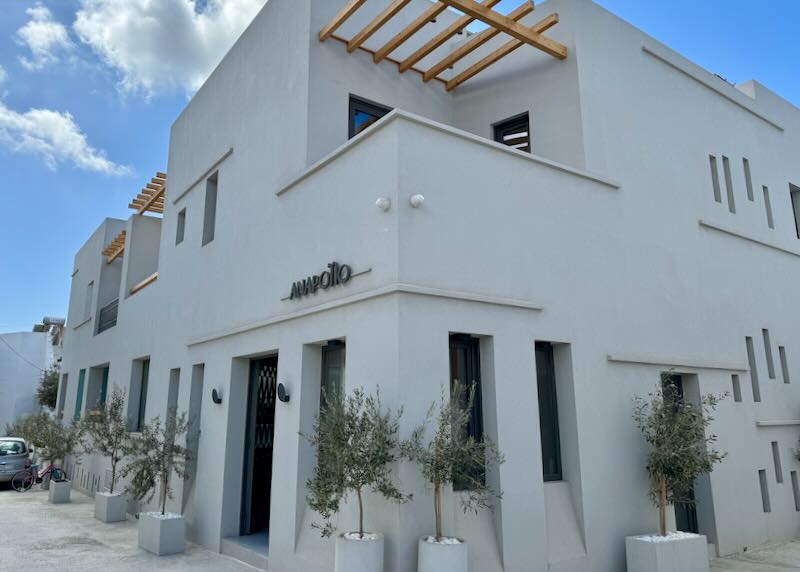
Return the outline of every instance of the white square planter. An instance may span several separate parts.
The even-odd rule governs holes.
[[[169,513],[162,516],[160,512],[140,513],[138,528],[138,543],[140,547],[147,551],[160,556],[185,552],[185,520],[183,516]]]
[[[49,502],[53,504],[61,504],[70,502],[71,485],[71,481],[63,481],[59,482],[55,481],[51,481],[50,483],[48,495],[49,495]]]
[[[466,542],[455,539],[446,539],[443,543],[433,542],[427,536],[420,539],[418,545],[418,572],[468,572],[468,547]]]
[[[95,496],[95,518],[103,522],[108,523],[121,522],[127,520],[127,497],[123,494],[113,494],[102,492],[98,492]]]
[[[675,533],[671,532],[665,537],[657,535],[645,535],[626,538],[626,545],[627,567],[628,572],[710,572],[709,557],[706,536],[680,532]]]
[[[365,534],[365,539],[355,539],[346,537],[354,533],[348,533],[348,535],[340,535],[335,538],[335,572],[383,572],[384,566],[384,536],[380,534]]]

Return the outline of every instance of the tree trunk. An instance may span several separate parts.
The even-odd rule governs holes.
[[[363,503],[361,489],[358,487],[357,492],[359,507],[359,535],[362,540],[364,536],[363,515]]]
[[[162,474],[161,479],[161,500],[160,498],[161,511],[162,517],[165,513],[165,509],[167,497],[168,478],[168,474]]]
[[[667,536],[667,527],[666,523],[667,513],[666,515],[667,507],[667,490],[666,479],[662,476],[659,480],[659,516],[660,532],[661,536]]]
[[[434,486],[435,517],[436,537],[436,541],[441,541],[443,536],[442,529],[442,518],[441,495],[441,484],[436,483]]]

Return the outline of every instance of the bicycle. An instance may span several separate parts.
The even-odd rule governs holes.
[[[28,491],[35,484],[41,484],[45,477],[49,475],[51,481],[60,482],[67,480],[62,469],[50,463],[40,474],[38,471],[38,465],[31,465],[30,469],[25,469],[16,473],[12,479],[12,486],[15,491],[20,492]]]

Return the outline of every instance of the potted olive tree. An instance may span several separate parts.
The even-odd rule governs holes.
[[[724,396],[704,395],[697,405],[683,400],[676,386],[670,382],[670,374],[663,374],[660,387],[646,399],[635,396],[634,419],[648,446],[647,461],[651,498],[659,510],[659,534],[626,537],[626,548],[628,572],[659,572],[663,570],[679,570],[687,572],[708,572],[709,564],[706,536],[667,530],[667,509],[671,504],[693,502],[685,493],[693,488],[696,477],[712,471],[714,464],[719,462],[726,456],[712,448],[717,439],[716,435],[705,433],[713,420],[711,414]]]
[[[312,434],[306,437],[316,452],[317,464],[312,477],[307,482],[308,493],[307,504],[320,514],[324,521],[313,525],[320,530],[323,537],[330,537],[336,531],[331,519],[339,512],[344,501],[354,496],[358,504],[358,530],[336,535],[334,571],[339,572],[382,572],[384,562],[384,536],[379,533],[365,531],[364,518],[364,493],[371,490],[394,502],[405,502],[409,498],[394,485],[391,478],[391,466],[397,459],[399,421],[402,411],[383,411],[379,392],[374,396],[365,396],[363,389],[357,389],[346,398],[339,395],[323,396],[323,406],[315,420]]]
[[[138,540],[140,547],[159,556],[183,552],[185,548],[185,521],[181,514],[166,513],[166,501],[172,498],[170,479],[173,473],[181,479],[185,476],[186,461],[189,454],[186,448],[177,442],[187,432],[188,424],[185,412],[177,415],[173,407],[168,413],[166,422],[162,424],[160,418],[156,417],[142,427],[140,434],[132,439],[131,459],[122,470],[123,477],[131,476],[130,482],[126,490],[134,499],[147,504],[153,499],[157,489],[159,494],[158,511],[139,513]]]
[[[76,457],[76,461],[80,459],[83,429],[80,423],[71,422],[65,425],[59,420],[52,417],[46,411],[28,417],[23,425],[25,434],[21,436],[38,447],[39,458],[47,460],[56,467],[61,467],[65,459],[70,456]],[[54,504],[70,503],[71,483],[64,476],[63,469],[52,473],[58,477],[44,481],[43,487],[48,489],[49,501]]]
[[[446,487],[457,482],[463,490],[460,500],[464,511],[477,513],[483,509],[492,507],[492,500],[501,497],[501,492],[488,485],[486,481],[486,472],[505,461],[494,442],[484,435],[479,439],[466,435],[476,389],[474,383],[469,390],[455,380],[448,398],[443,394],[432,438],[425,443],[426,427],[434,414],[436,404],[432,404],[425,422],[413,432],[409,440],[402,444],[402,450],[405,457],[417,463],[423,476],[432,488],[435,520],[435,534],[423,536],[419,541],[418,552],[418,572],[468,572],[468,548],[464,540],[445,535],[443,530],[442,497]]]
[[[103,522],[110,523],[127,520],[127,497],[124,491],[118,490],[117,483],[120,477],[120,463],[132,450],[132,441],[127,425],[128,420],[125,411],[125,392],[115,387],[110,397],[108,407],[98,410],[95,415],[88,416],[82,421],[87,438],[86,451],[90,453],[96,452],[110,459],[111,475],[108,492],[96,492],[95,497],[95,518]]]

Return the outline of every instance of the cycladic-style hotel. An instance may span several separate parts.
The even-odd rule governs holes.
[[[67,420],[89,413],[117,386],[126,390],[131,431],[175,404],[196,422],[194,473],[178,483],[168,509],[185,513],[189,539],[213,550],[240,556],[253,544],[270,571],[333,571],[333,543],[312,529],[305,485],[316,458],[301,434],[310,430],[324,386],[379,388],[386,406],[404,406],[402,433],[419,424],[451,379],[475,380],[480,390],[470,427],[494,437],[507,460],[490,478],[505,492],[493,511],[464,515],[452,491],[445,498],[447,533],[468,540],[473,572],[618,572],[625,569],[625,536],[657,531],[659,514],[648,497],[644,442],[632,419],[632,399],[656,389],[662,372],[674,372],[687,399],[728,392],[711,427],[728,457],[694,487],[695,507],[678,506],[669,527],[706,534],[711,555],[727,555],[800,535],[799,463],[792,452],[800,435],[800,110],[755,81],[734,85],[695,64],[588,0],[521,1],[507,17],[485,12],[499,1],[270,0],[171,127],[168,163],[132,202],[129,220],[105,219],[75,257],[58,408]],[[416,498],[403,506],[367,497],[366,526],[386,535],[386,570],[414,572],[418,537],[433,531],[433,501],[414,465],[402,462],[395,471],[397,483]],[[89,456],[69,467],[75,487],[92,494],[109,479],[105,460]],[[351,505],[337,520],[341,531],[356,526]],[[283,384],[289,400],[276,399],[276,385]]]

